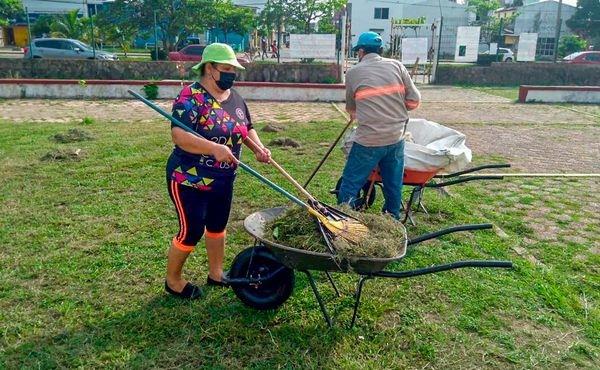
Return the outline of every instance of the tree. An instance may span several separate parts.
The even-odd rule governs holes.
[[[317,20],[342,8],[345,4],[345,0],[288,0],[285,4],[286,13],[289,14],[289,24],[298,31],[308,34],[312,32],[311,24]]]
[[[0,0],[0,27],[9,25],[10,21],[15,19],[23,15],[24,15],[24,10],[23,5],[21,0]]]
[[[63,15],[58,15],[50,25],[51,35],[54,37],[60,37],[77,39],[81,39],[84,32],[83,27],[83,23],[79,16],[79,9],[75,9]]]
[[[46,34],[50,34],[51,30],[51,24],[56,21],[56,15],[45,14],[38,17],[36,21],[32,26],[31,29],[33,36],[40,36]]]
[[[587,46],[587,42],[579,36],[573,35],[566,35],[561,38],[559,43],[558,50],[559,55],[561,58],[576,52],[585,50]]]
[[[135,38],[139,31],[139,12],[134,6],[132,7],[127,0],[118,0],[113,3],[108,4],[108,6],[98,13],[95,23],[101,32],[100,41],[118,45],[125,53],[125,57],[133,44]]]
[[[232,3],[231,0],[219,0],[214,5],[212,14],[214,14],[213,21],[213,27],[222,31],[225,37],[225,43],[227,43],[227,32],[234,32],[243,35],[250,31],[254,25],[255,16],[253,11],[249,8],[237,6]]]
[[[578,0],[577,9],[573,16],[568,20],[566,22],[567,26],[579,35],[586,39],[600,42],[600,1],[596,0]]]
[[[480,21],[486,21],[489,17],[490,11],[497,9],[501,7],[500,0],[468,0],[468,10],[474,12],[476,15],[476,19]]]

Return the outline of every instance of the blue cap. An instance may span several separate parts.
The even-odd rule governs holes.
[[[357,51],[360,47],[379,48],[382,46],[382,39],[380,35],[375,32],[370,31],[362,33],[359,37],[356,45],[353,49],[353,51]]]

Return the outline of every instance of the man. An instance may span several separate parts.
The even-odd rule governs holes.
[[[357,44],[353,50],[358,52],[359,63],[346,73],[346,111],[359,122],[355,138],[343,172],[341,186],[338,195],[338,204],[347,203],[354,207],[357,194],[366,182],[371,171],[378,166],[382,177],[385,202],[382,211],[400,219],[404,157],[404,142],[403,138],[409,110],[417,109],[421,98],[407,70],[399,61],[381,57],[382,49],[382,39],[376,32],[365,32],[360,35]]]
[[[261,40],[261,57],[263,61],[267,55],[267,40],[264,35],[263,37],[262,35]]]

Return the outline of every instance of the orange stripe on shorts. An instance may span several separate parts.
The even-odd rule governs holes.
[[[226,235],[226,230],[224,230],[220,232],[211,232],[207,230],[205,230],[205,236],[206,238],[217,239],[224,238]]]

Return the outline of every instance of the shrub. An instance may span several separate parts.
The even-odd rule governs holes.
[[[143,88],[142,88],[147,99],[154,100],[158,97],[158,89],[159,89],[158,85],[157,85],[153,83],[151,83],[144,85]]]

